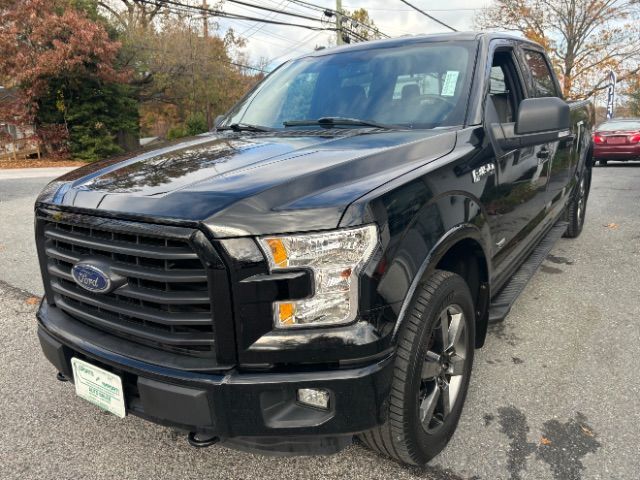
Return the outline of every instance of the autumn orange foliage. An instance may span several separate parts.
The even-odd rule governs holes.
[[[71,82],[78,79],[88,78],[111,82],[125,80],[126,74],[113,68],[121,44],[111,39],[103,26],[89,19],[83,12],[67,7],[67,2],[60,0],[33,0],[5,1],[0,4],[0,82],[9,87],[17,87],[17,97],[15,101],[4,106],[0,116],[25,124],[33,124],[38,110],[38,99],[46,93],[52,78],[64,78]],[[62,133],[55,127],[39,133],[58,136]]]

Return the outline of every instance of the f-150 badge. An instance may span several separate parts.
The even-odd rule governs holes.
[[[472,173],[473,183],[476,183],[486,176],[495,172],[495,163],[490,163],[481,166],[478,168],[473,170]]]

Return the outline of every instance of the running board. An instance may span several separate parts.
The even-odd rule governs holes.
[[[514,303],[545,259],[555,244],[562,236],[566,231],[568,226],[567,222],[561,221],[556,223],[534,249],[530,255],[507,283],[496,297],[492,299],[489,312],[489,323],[494,323],[504,321],[511,309]]]

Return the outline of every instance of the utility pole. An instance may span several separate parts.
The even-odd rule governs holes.
[[[342,22],[343,21],[342,16],[342,0],[336,0],[336,31],[337,45],[343,45],[344,43],[343,37]]]
[[[208,7],[207,0],[203,0],[202,2],[203,16],[203,35],[206,40],[208,37]]]
[[[209,52],[208,38],[209,34],[208,25],[208,7],[207,0],[202,0],[203,18],[203,52],[205,57],[207,57]],[[208,130],[211,130],[213,126],[211,109],[211,105],[208,97],[209,96],[205,97],[206,105],[206,118],[207,126]],[[208,69],[209,63],[208,58],[206,64]]]

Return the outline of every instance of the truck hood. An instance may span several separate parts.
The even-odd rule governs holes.
[[[42,195],[38,202],[149,220],[165,219],[204,222],[220,237],[328,229],[338,226],[343,212],[350,203],[371,190],[415,168],[448,154],[455,146],[455,129],[436,129],[428,131],[396,131],[344,130],[337,136],[320,131],[281,133],[209,133],[156,150],[136,154],[128,158],[113,159],[95,163],[71,172],[57,180],[58,189],[48,189],[49,195]]]

